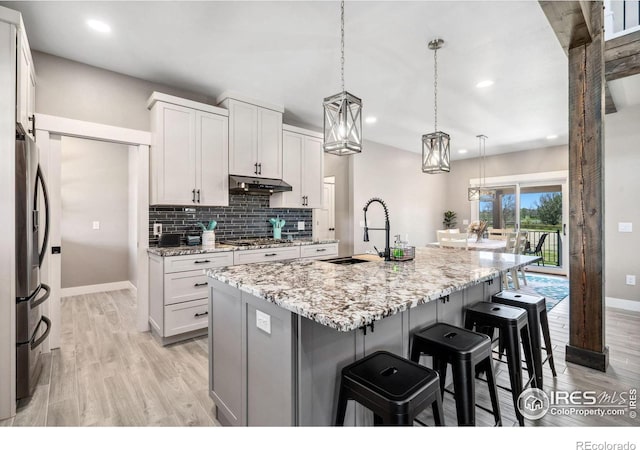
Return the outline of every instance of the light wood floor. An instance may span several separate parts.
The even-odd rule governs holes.
[[[19,426],[208,426],[219,425],[215,419],[214,402],[208,397],[207,337],[194,339],[162,348],[150,334],[137,332],[134,323],[136,315],[135,295],[130,289],[110,292],[63,298],[61,302],[62,318],[61,347],[46,355],[44,371],[34,394],[29,402],[18,407],[17,416],[0,424]]]
[[[111,292],[62,298],[62,347],[45,356],[45,368],[35,393],[28,403],[19,405],[16,417],[0,422],[0,426],[216,426],[214,403],[208,396],[207,343],[205,336],[163,348],[148,334],[135,331],[135,296],[129,289]],[[545,389],[569,390],[626,391],[640,386],[640,314],[611,309],[607,309],[607,344],[610,349],[610,365],[607,374],[564,362],[565,346],[568,340],[569,301],[565,299],[551,311],[549,317],[558,377],[553,379],[547,365],[543,366]],[[621,417],[546,416],[538,421],[527,421],[527,426],[601,426],[640,425],[640,419],[631,419],[628,414]],[[510,393],[499,389],[503,426],[517,426]],[[456,425],[454,399],[446,393],[444,405],[447,425]],[[478,380],[476,390],[478,403],[489,406],[486,385]],[[508,385],[508,376],[505,365],[499,363],[496,367],[499,384]],[[491,415],[477,409],[478,425],[493,426]],[[427,423],[433,423],[427,411],[421,418]]]

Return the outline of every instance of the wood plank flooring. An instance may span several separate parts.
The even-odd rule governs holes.
[[[0,426],[209,426],[219,425],[215,419],[215,405],[208,395],[208,361],[206,336],[162,348],[149,333],[138,333],[135,328],[135,294],[129,290],[62,298],[62,313],[61,348],[45,356],[45,368],[35,393],[29,402],[19,405],[16,417],[0,422]],[[607,308],[607,344],[610,349],[610,365],[607,374],[564,362],[565,346],[568,340],[569,301],[565,300],[548,313],[558,377],[554,379],[547,365],[543,366],[545,389],[627,391],[640,386],[640,314]],[[607,426],[640,425],[640,419],[631,419],[629,415],[613,417],[547,416],[537,421],[526,421],[526,426]],[[517,426],[510,393],[499,388],[500,403],[504,426]],[[447,425],[456,425],[454,401],[452,395],[446,394],[444,403]],[[485,383],[477,380],[476,392],[478,404],[490,405]],[[491,415],[477,408],[477,425],[494,426]],[[508,375],[505,364],[496,364],[498,383],[508,385]],[[428,424],[433,423],[428,410],[420,418]]]
[[[135,294],[129,290],[109,292],[63,298],[61,302],[62,318],[61,347],[45,356],[45,368],[35,393],[29,401],[19,405],[16,417],[0,424],[18,426],[210,426],[219,425],[215,419],[215,405],[208,395],[207,342],[206,337],[190,340],[162,348],[149,333],[136,332],[134,320],[136,316]]]

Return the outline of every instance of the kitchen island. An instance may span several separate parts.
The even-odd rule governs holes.
[[[209,269],[209,344],[210,394],[216,403],[218,421],[228,425],[331,425],[334,417],[340,371],[342,367],[376,350],[385,349],[406,357],[409,351],[409,338],[413,332],[437,321],[461,325],[464,306],[484,300],[500,290],[500,277],[508,271],[537,261],[538,257],[488,252],[472,252],[450,249],[417,248],[415,260],[401,262],[369,261],[357,264],[339,265],[321,261],[293,260]],[[372,420],[368,411],[350,404],[345,423],[366,424]]]

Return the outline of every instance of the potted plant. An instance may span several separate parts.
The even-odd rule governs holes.
[[[444,212],[443,228],[448,229],[455,228],[457,223],[456,218],[456,213],[452,211],[449,210]]]

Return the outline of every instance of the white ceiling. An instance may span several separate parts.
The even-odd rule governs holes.
[[[346,90],[363,99],[364,116],[377,116],[376,125],[364,125],[364,138],[420,153],[422,134],[433,131],[433,52],[427,49],[427,42],[437,36],[445,39],[445,47],[439,52],[438,127],[452,136],[452,159],[477,156],[477,134],[487,134],[487,155],[567,143],[567,60],[537,1],[408,1],[349,1],[345,7]],[[140,78],[175,86],[214,97],[228,89],[286,107],[285,122],[298,125],[322,128],[322,99],[340,90],[339,53],[339,1],[254,2],[48,2],[1,2],[5,6],[22,11],[32,49]],[[85,21],[91,18],[103,20],[113,28],[111,33],[105,36],[88,29]],[[475,87],[477,81],[492,79],[496,84],[483,90]],[[470,151],[464,156],[457,154],[462,147]],[[554,134],[560,136],[552,141],[544,137]]]

